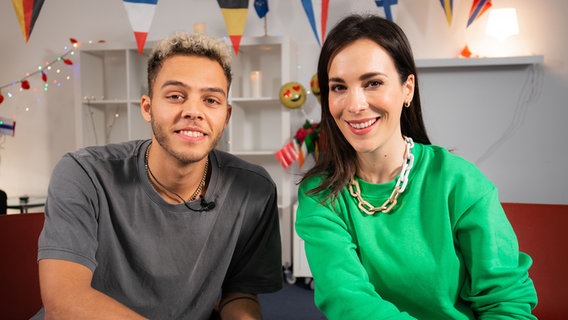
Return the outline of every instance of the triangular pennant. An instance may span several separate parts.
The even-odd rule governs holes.
[[[36,21],[39,15],[44,2],[44,0],[11,0],[18,19],[24,37],[26,44],[28,41]]]
[[[134,33],[137,44],[139,54],[141,55],[144,49],[145,43],[155,12],[158,0],[123,0],[123,3],[127,12],[128,17]]]
[[[323,42],[325,38],[326,34],[326,31],[328,16],[329,0],[322,0],[322,4],[321,21],[321,41]]]
[[[491,0],[474,0],[472,4],[472,6],[469,13],[469,17],[467,25],[468,27],[488,9],[492,6]]]
[[[139,54],[142,54],[143,50],[144,50],[145,44],[147,37],[148,33],[146,32],[137,32],[135,31],[134,33],[137,44],[137,46]]]
[[[448,24],[449,25],[451,25],[453,13],[453,0],[440,0],[441,4],[445,14]]]
[[[387,20],[393,21],[392,11],[390,6],[398,4],[398,1],[396,0],[375,0],[376,5],[379,7],[383,7],[385,12],[385,16]]]
[[[240,43],[242,36],[244,32],[246,21],[248,13],[248,0],[217,0],[222,12],[227,29],[229,37],[231,40],[236,55],[238,55]]]
[[[322,46],[321,45],[317,30],[312,2],[311,0],[302,0],[302,4],[312,29],[317,41],[318,45]]]

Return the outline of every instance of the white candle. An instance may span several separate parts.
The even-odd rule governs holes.
[[[261,97],[262,95],[262,75],[261,71],[251,71],[250,74],[250,92],[252,97]]]

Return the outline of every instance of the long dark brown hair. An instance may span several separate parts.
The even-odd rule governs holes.
[[[321,92],[321,109],[322,151],[316,162],[315,166],[304,175],[302,181],[315,176],[322,176],[322,182],[318,187],[308,190],[308,194],[317,194],[328,189],[326,196],[320,199],[322,203],[329,200],[334,201],[356,172],[356,152],[343,135],[337,126],[329,110],[329,87],[328,68],[333,57],[342,49],[348,45],[360,39],[369,39],[387,51],[393,61],[400,78],[401,85],[412,73],[415,78],[414,96],[409,108],[403,108],[400,121],[402,134],[411,138],[416,142],[424,144],[430,144],[423,121],[416,68],[410,44],[402,29],[395,23],[378,16],[353,14],[340,21],[329,33],[323,45],[319,58],[317,74]]]

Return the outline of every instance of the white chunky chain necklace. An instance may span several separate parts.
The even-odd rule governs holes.
[[[415,146],[413,140],[409,137],[404,137],[406,141],[405,159],[399,177],[389,198],[379,207],[375,207],[362,198],[359,183],[353,176],[349,183],[349,189],[350,193],[358,202],[359,209],[368,215],[372,215],[376,212],[388,213],[397,203],[398,196],[405,191],[408,181],[409,174],[414,162],[414,156],[411,149]]]

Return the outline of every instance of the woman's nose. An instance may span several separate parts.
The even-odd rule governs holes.
[[[348,90],[347,96],[348,110],[349,112],[357,114],[368,108],[368,105],[363,91],[359,88],[354,88],[356,89],[352,89]]]

